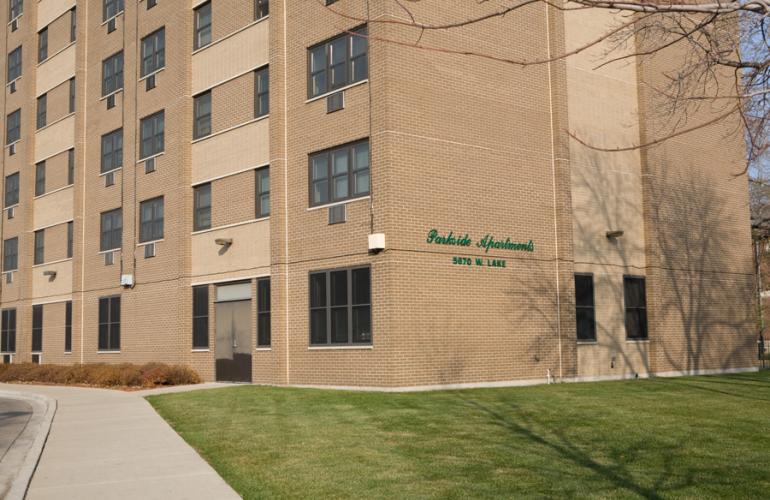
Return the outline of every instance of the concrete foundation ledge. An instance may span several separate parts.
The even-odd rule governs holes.
[[[45,396],[0,389],[0,398],[16,399],[28,403],[32,408],[32,415],[22,431],[8,450],[0,465],[0,485],[11,485],[3,499],[8,500],[23,500],[36,468],[46,442],[57,407],[56,400]]]
[[[549,378],[541,378],[525,379],[505,381],[443,384],[395,387],[326,385],[304,384],[290,384],[289,387],[302,388],[334,390],[380,392],[417,392],[443,390],[474,389],[481,388],[521,387],[548,384]],[[760,371],[758,367],[745,367],[743,368],[709,369],[661,372],[657,373],[641,373],[637,374],[631,373],[614,375],[575,377],[566,377],[561,379],[561,383],[573,383],[611,381],[652,378],[657,377],[670,377],[704,375],[712,375]],[[268,385],[273,386],[272,384],[254,384],[258,385]],[[552,379],[550,383],[554,383],[557,379]]]

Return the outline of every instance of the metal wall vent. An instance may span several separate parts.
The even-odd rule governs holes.
[[[105,262],[105,266],[109,266],[114,264],[114,252],[108,252],[104,254]]]
[[[156,256],[156,252],[155,243],[150,243],[144,246],[144,257],[147,258],[151,258]]]
[[[328,220],[330,225],[334,224],[345,223],[346,221],[346,204],[342,204],[340,205],[336,205],[328,208]]]
[[[149,174],[150,173],[154,172],[156,169],[156,158],[155,157],[151,158],[150,158],[145,161],[145,173]]]
[[[340,91],[342,92],[337,92],[328,96],[326,100],[327,100],[327,113],[331,113],[340,110],[344,108],[344,92]]]
[[[114,185],[115,181],[114,176],[114,172],[109,172],[105,174],[105,187],[108,187]]]
[[[146,91],[150,91],[156,87],[156,75],[154,74],[149,76],[148,76],[145,81],[146,81]]]

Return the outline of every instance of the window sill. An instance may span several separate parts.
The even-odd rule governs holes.
[[[366,200],[370,199],[370,194],[365,196],[359,197],[321,205],[309,207],[306,210],[308,211],[319,210],[339,205],[347,204],[359,201]]]
[[[110,21],[115,20],[120,16],[124,14],[124,11],[120,11],[113,16],[108,19],[104,20],[100,25],[101,26],[103,26],[110,22]]]
[[[259,347],[255,348],[255,351],[261,352],[265,352],[272,351],[272,348],[270,347]]]
[[[13,80],[6,83],[6,87],[10,87],[13,84],[17,82],[21,79],[23,75],[18,77]]]
[[[98,175],[101,177],[111,173],[114,173],[118,171],[122,170],[123,166],[115,168],[114,169],[103,172]]]
[[[210,352],[212,351],[208,348],[193,348],[191,351],[191,352],[196,353],[203,353]]]
[[[141,242],[136,244],[136,247],[142,247],[147,245],[159,243],[164,241],[164,238],[160,238],[162,239],[158,239],[149,241]]]
[[[140,159],[135,163],[138,165],[147,161],[148,160],[157,158],[164,155],[166,151],[162,151],[160,152]]]
[[[646,339],[626,339],[626,343],[649,343],[649,338],[644,338]]]
[[[19,207],[20,205],[21,204],[17,203],[6,207],[3,209],[4,211]]]
[[[165,66],[156,70],[141,77],[140,77],[138,81],[141,82],[146,79],[155,76],[165,70]]]
[[[21,142],[21,139],[18,139],[10,143],[7,143],[5,146],[6,149],[11,148],[9,147],[17,144]]]
[[[305,103],[309,103],[326,98],[330,95],[347,90],[354,87],[365,84],[369,82],[368,78],[358,81],[331,91],[313,97],[306,100]]]
[[[371,350],[375,347],[371,344],[363,344],[361,345],[337,345],[319,346],[310,345],[307,350],[317,350],[321,351],[332,350]]]
[[[98,349],[97,354],[119,354],[122,352],[119,350],[99,350]]]
[[[193,139],[190,144],[195,144],[218,136],[248,125],[261,121],[265,119],[269,118],[269,113],[264,115],[251,119],[247,121],[219,131],[208,134],[208,135]]]
[[[100,97],[99,101],[103,101],[107,99],[112,96],[114,96],[122,92],[123,92],[124,88],[122,88],[122,87],[118,89],[101,97]]]
[[[114,253],[122,251],[122,247],[120,247],[118,248],[111,249],[105,250],[101,250],[96,254],[98,255],[102,255],[110,253]]]
[[[594,340],[577,340],[577,345],[586,345],[590,346],[591,345],[597,345],[599,344],[598,341]]]
[[[15,21],[17,21],[22,17],[24,13],[23,12],[17,16],[9,21],[7,24],[9,26]]]

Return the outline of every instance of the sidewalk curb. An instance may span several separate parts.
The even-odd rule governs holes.
[[[21,463],[6,495],[4,500],[23,500],[36,468],[46,442],[57,407],[57,403],[55,399],[40,395],[12,391],[0,390],[0,397],[21,400],[30,404],[33,409],[33,414],[29,421],[6,456],[4,462],[10,460]]]

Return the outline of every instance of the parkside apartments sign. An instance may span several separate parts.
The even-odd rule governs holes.
[[[496,239],[492,234],[487,234],[480,240],[476,242],[475,247],[483,249],[485,253],[489,253],[490,249],[513,251],[534,252],[534,243],[531,239],[526,243],[511,241],[510,237],[504,239]],[[442,235],[437,229],[431,229],[428,233],[426,241],[428,244],[469,248],[473,246],[473,239],[466,233],[462,236],[455,236],[452,230],[448,234]],[[453,257],[452,264],[457,265],[487,267],[506,268],[506,261],[503,259],[493,259],[474,257]]]

